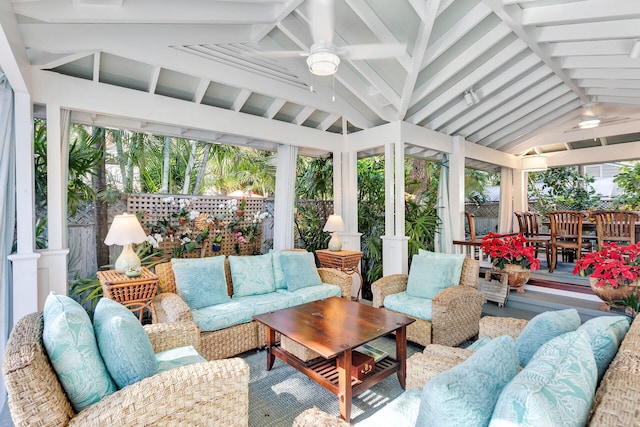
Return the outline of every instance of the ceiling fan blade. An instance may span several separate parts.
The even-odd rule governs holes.
[[[263,51],[247,52],[243,54],[244,56],[257,57],[282,58],[304,57],[309,55],[309,53],[305,51],[287,51],[284,50],[280,51]]]
[[[334,29],[334,9],[333,0],[310,0],[310,7],[309,11],[310,19],[310,25],[311,33],[314,44],[323,43],[327,45],[331,45],[333,41]]]
[[[338,49],[339,55],[346,59],[361,60],[397,57],[406,54],[406,44],[361,44],[359,45],[343,46]]]

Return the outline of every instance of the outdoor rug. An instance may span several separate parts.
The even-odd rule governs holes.
[[[266,371],[266,350],[245,352],[242,357],[250,367],[249,400],[249,427],[290,427],[295,417],[305,410],[314,406],[332,415],[339,416],[338,397],[331,393],[295,369],[276,358],[272,371]],[[404,391],[400,386],[395,373],[381,382],[358,395],[353,396],[351,418],[351,423],[356,424],[379,410]],[[395,356],[395,337],[389,336],[377,339],[371,342],[375,347],[382,349],[391,355]],[[407,357],[422,350],[421,347],[408,342],[407,349]]]

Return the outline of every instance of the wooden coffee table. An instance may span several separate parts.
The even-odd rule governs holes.
[[[401,386],[405,389],[406,367],[406,326],[415,320],[408,317],[337,297],[332,297],[327,299],[311,302],[285,309],[254,316],[255,320],[265,325],[267,333],[267,370],[271,370],[276,357],[300,371],[317,383],[338,396],[341,416],[344,420],[350,421],[352,395],[358,394],[376,384],[396,372]],[[396,359],[389,356],[376,363],[375,371],[360,380],[351,377],[352,350],[366,342],[396,331]],[[276,345],[275,335],[276,331],[323,356],[306,362]]]

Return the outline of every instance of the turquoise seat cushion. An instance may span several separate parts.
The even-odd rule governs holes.
[[[598,370],[598,381],[601,379],[615,355],[630,326],[629,318],[626,316],[600,316],[587,321],[578,328],[578,330],[583,330],[588,334]]]
[[[78,412],[90,406],[116,391],[116,386],[110,376],[99,352],[92,324],[88,315],[84,308],[74,300],[66,296],[52,293],[46,298],[43,315],[44,319],[43,338],[43,343],[56,374],[75,411]]]
[[[470,345],[466,347],[467,349],[472,351],[476,351],[483,347],[493,339],[493,338],[486,336],[484,336],[475,341]]]
[[[183,259],[172,259],[171,261],[176,283],[177,292],[192,310],[228,302],[230,298],[228,294],[224,265],[225,257],[221,256],[212,257]]]
[[[453,282],[451,286],[459,284],[460,279],[465,257],[465,254],[456,254],[435,252],[427,251],[419,248],[418,252],[418,256],[423,256],[434,259],[439,260],[445,259],[448,260],[455,260],[455,266],[452,275]]]
[[[431,321],[432,317],[432,300],[410,296],[406,291],[386,296],[383,302],[385,307],[391,310],[411,316],[424,320]]]
[[[201,356],[193,346],[187,346],[170,349],[162,352],[156,353],[155,357],[157,365],[157,369],[158,373],[167,371],[175,368],[197,363],[208,362],[205,358]]]
[[[432,299],[443,290],[449,287],[456,285],[459,281],[459,275],[455,279],[454,274],[458,261],[454,259],[438,259],[431,257],[414,255],[409,273],[406,292],[411,296],[428,299]]]
[[[411,426],[416,425],[418,414],[422,389],[415,388],[404,392],[373,415],[355,424],[358,427],[370,427]]]
[[[580,326],[581,322],[578,312],[574,309],[566,309],[568,310],[551,311],[540,313],[530,320],[517,338],[516,343],[520,357],[520,362],[523,367],[528,363],[538,349],[546,342],[564,333],[574,331]]]
[[[336,285],[328,284],[323,284],[315,286],[311,286],[303,288],[290,292],[291,291],[279,290],[276,292],[281,293],[289,293],[301,298],[302,303],[306,303],[312,301],[320,300],[334,296],[341,297],[342,292],[340,287]]]
[[[246,304],[231,300],[232,301],[222,304],[218,304],[200,309],[192,310],[192,315],[194,322],[196,322],[202,331],[213,331],[223,329],[230,326],[250,322],[254,313],[254,308]]]
[[[585,425],[595,393],[597,377],[597,369],[587,333],[583,331],[573,331],[559,336],[546,343],[541,347],[523,370],[504,388],[495,407],[490,426],[497,427],[516,425],[521,426],[577,427]]]
[[[271,252],[263,255],[249,256],[229,256],[229,262],[232,279],[233,291],[233,296],[245,296],[266,294],[275,291],[275,285],[274,272]]]
[[[94,328],[99,348],[109,373],[119,388],[128,386],[153,375],[157,372],[154,350],[148,337],[139,321],[131,311],[121,304],[108,298],[101,298],[96,306],[94,314]]]
[[[291,307],[292,306],[302,304],[302,298],[293,294],[286,294],[277,292],[273,292],[268,294],[247,296],[236,298],[234,294],[233,300],[238,302],[245,306],[251,307],[253,311],[252,315],[256,315]]]
[[[306,287],[322,285],[322,283],[316,267],[314,253],[303,251],[272,251],[273,256],[274,276],[281,281],[280,285],[276,285],[276,288],[281,289],[285,288],[290,291],[294,291]]]
[[[494,407],[504,387],[515,377],[519,370],[519,359],[514,339],[508,336],[502,336],[492,340],[460,364],[434,377],[424,386],[416,426],[424,427],[431,426],[436,427],[449,426],[482,427],[488,425]]]

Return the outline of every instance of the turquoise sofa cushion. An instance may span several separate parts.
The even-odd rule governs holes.
[[[334,296],[341,297],[342,291],[340,287],[336,285],[323,283],[322,285],[311,286],[295,290],[296,291],[277,290],[277,292],[291,294],[301,299],[301,303],[306,303],[312,301],[320,300]]]
[[[225,259],[224,255],[214,257],[185,259],[172,259],[171,261],[176,283],[177,293],[192,310],[228,302],[230,298],[228,294],[224,265]]]
[[[254,311],[254,307],[233,300],[226,303],[209,306],[200,309],[192,310],[192,315],[193,319],[203,332],[223,329],[234,325],[251,322]]]
[[[466,347],[467,349],[472,351],[476,351],[483,347],[494,339],[488,336],[484,336],[475,341],[470,345]]]
[[[358,427],[369,427],[412,426],[416,425],[420,403],[422,389],[416,388],[406,391],[386,405],[373,415],[355,424]]]
[[[84,308],[74,300],[66,296],[52,293],[46,298],[43,315],[44,319],[43,343],[56,374],[75,411],[78,412],[90,406],[116,391],[116,385],[110,377],[99,351],[94,332],[90,319]]]
[[[167,371],[175,368],[197,363],[208,362],[205,358],[201,356],[193,346],[186,346],[171,349],[157,353],[155,357],[157,365],[157,369],[158,373]]]
[[[268,294],[245,296],[236,298],[234,294],[233,301],[239,302],[244,306],[251,307],[253,311],[252,315],[256,315],[291,307],[292,306],[302,304],[302,298],[290,293],[273,292]]]
[[[456,254],[436,252],[427,251],[419,248],[418,252],[418,256],[423,256],[437,260],[452,260],[456,263],[452,274],[452,282],[451,286],[459,284],[460,279],[463,266],[466,255],[464,254]]]
[[[274,272],[271,252],[263,255],[247,256],[229,256],[229,260],[233,289],[233,296],[236,297],[265,294],[275,291],[275,285]]]
[[[587,333],[583,331],[573,331],[559,336],[546,343],[541,347],[523,370],[505,387],[498,400],[490,423],[491,427],[501,427],[505,425],[559,427],[584,426],[591,407],[595,392],[597,377],[597,369]]]
[[[432,257],[414,255],[409,273],[406,291],[410,296],[428,299],[432,299],[443,290],[449,287],[456,285],[459,281],[459,276],[454,279],[454,271],[458,262],[457,260],[445,258],[439,259]]]
[[[514,340],[508,336],[502,336],[492,340],[460,364],[436,376],[428,382],[423,389],[416,427],[428,427],[455,426],[476,427],[486,426],[489,422],[495,405],[503,389],[516,375],[519,369],[519,358]]]
[[[294,291],[305,287],[322,285],[322,283],[316,267],[314,254],[306,251],[272,251],[273,256],[274,274],[278,279],[282,281],[288,291]],[[282,289],[281,283],[277,288]]]
[[[141,324],[134,314],[122,304],[107,298],[101,298],[96,306],[94,316],[94,328],[99,348],[109,373],[119,388],[125,387],[155,374],[157,370],[154,351],[150,341]]]
[[[551,311],[540,313],[530,320],[517,338],[516,343],[520,357],[520,362],[523,367],[528,363],[538,349],[546,342],[564,333],[574,331],[580,326],[581,322],[578,312],[574,309],[566,309],[568,310]]]
[[[409,296],[407,291],[389,295],[385,297],[383,303],[385,307],[391,310],[411,316],[424,320],[431,321],[432,319],[432,301],[429,299]]]
[[[588,334],[598,371],[598,381],[601,379],[615,355],[630,326],[629,319],[627,316],[600,316],[587,321],[578,328],[578,330],[583,330]]]

